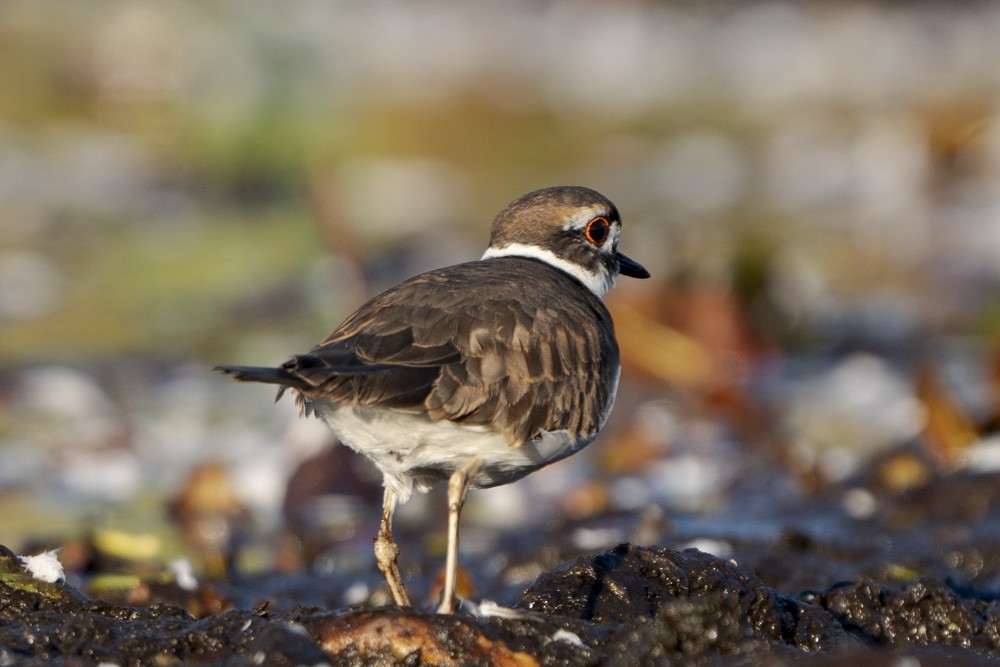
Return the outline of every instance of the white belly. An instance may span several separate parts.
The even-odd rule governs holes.
[[[512,482],[548,464],[573,454],[593,440],[596,434],[578,437],[566,431],[546,432],[536,439],[518,447],[511,446],[505,436],[480,427],[469,427],[446,421],[433,421],[419,414],[354,406],[314,405],[316,409],[343,443],[372,460],[385,476],[385,481],[396,491],[400,501],[405,501],[414,489],[423,492],[437,481],[444,479],[474,457],[479,457],[483,465],[473,484],[482,488]]]

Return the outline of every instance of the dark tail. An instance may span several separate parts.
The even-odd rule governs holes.
[[[305,389],[310,386],[300,378],[290,373],[285,368],[279,367],[224,366],[216,366],[213,370],[222,372],[239,381],[249,381],[274,384],[299,389]]]

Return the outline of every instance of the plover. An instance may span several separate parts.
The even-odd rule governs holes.
[[[509,483],[578,451],[594,439],[610,414],[621,369],[612,319],[601,299],[620,275],[647,279],[647,269],[618,251],[621,222],[616,206],[597,191],[568,185],[530,192],[506,206],[493,221],[489,247],[481,259],[422,273],[374,297],[345,320],[325,341],[278,367],[218,366],[237,380],[281,384],[277,397],[292,388],[301,413],[323,417],[339,440],[370,459],[384,475],[384,498],[380,528],[374,543],[375,557],[398,606],[410,605],[397,565],[398,550],[391,531],[394,508],[416,491],[425,492],[436,482],[448,479],[448,541],[441,613],[454,612],[459,516],[469,487],[490,487]]]

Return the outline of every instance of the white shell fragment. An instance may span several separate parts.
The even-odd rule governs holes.
[[[565,642],[580,648],[588,648],[584,642],[580,638],[577,634],[560,628],[552,636],[551,641],[558,641]]]

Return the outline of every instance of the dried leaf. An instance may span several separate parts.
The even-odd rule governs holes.
[[[924,362],[917,371],[916,392],[918,398],[924,405],[926,416],[923,432],[923,437],[936,457],[947,466],[957,465],[970,445],[978,440],[979,436],[970,417],[965,411],[952,397],[950,393],[940,380],[930,364]]]

